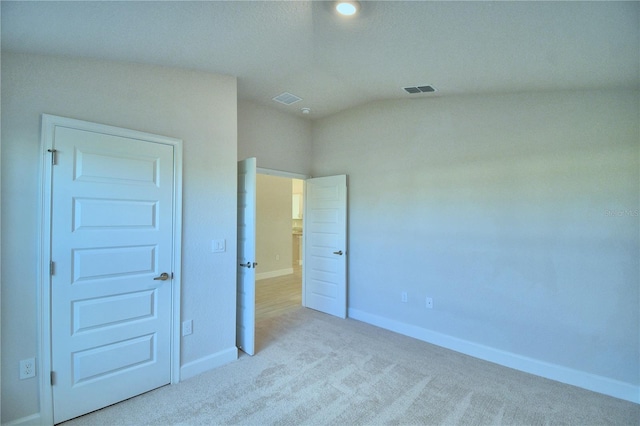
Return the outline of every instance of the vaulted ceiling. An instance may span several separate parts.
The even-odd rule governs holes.
[[[1,33],[3,50],[84,57],[182,67],[237,76],[239,97],[296,114],[304,107],[311,108],[310,118],[318,118],[373,100],[545,90],[640,87],[640,2],[485,2],[361,1],[360,14],[352,18],[338,17],[332,10],[332,2],[310,1],[225,1],[19,2],[1,1]],[[286,91],[301,97],[303,101],[287,106],[273,102],[272,98]],[[409,95],[401,87],[430,84],[438,88],[436,93]]]

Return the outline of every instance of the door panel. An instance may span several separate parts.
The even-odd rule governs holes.
[[[53,135],[56,163],[52,168],[51,258],[56,268],[51,278],[51,365],[55,375],[53,389],[54,419],[56,423],[81,415],[169,383],[171,377],[172,280],[155,280],[163,271],[171,275],[173,256],[173,212],[174,146],[94,131],[57,126]]]
[[[110,344],[97,348],[77,352],[73,354],[73,383],[77,385],[95,379],[122,372],[145,363],[153,362],[154,347],[154,334],[138,337]]]
[[[158,204],[154,202],[135,200],[127,200],[84,198],[74,198],[74,204],[73,229],[77,230],[91,228],[109,228],[114,230],[123,228],[130,229],[149,229],[157,227]]]
[[[154,300],[157,296],[156,291],[152,290],[100,298],[74,301],[72,305],[73,327],[73,333],[77,334],[85,332],[91,332],[99,328],[114,326],[129,321],[134,321],[152,317],[156,312]]]
[[[305,221],[304,226],[305,249],[303,302],[304,306],[346,319],[347,308],[346,241],[347,190],[346,181],[346,175],[307,179],[306,184]]]
[[[256,158],[249,158],[238,163],[238,217],[237,300],[236,344],[241,350],[250,355],[255,354],[255,266],[257,265],[255,257],[256,253]]]

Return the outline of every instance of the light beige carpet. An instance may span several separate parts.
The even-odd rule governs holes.
[[[354,320],[343,320],[300,307],[293,312],[257,323],[257,354],[253,357],[243,356],[237,361],[172,386],[167,386],[68,422],[67,425],[213,425],[217,424],[274,425],[366,425],[389,424],[412,425],[496,424],[519,425],[557,424],[582,425],[640,425],[640,405],[634,404],[502,367],[371,326]]]

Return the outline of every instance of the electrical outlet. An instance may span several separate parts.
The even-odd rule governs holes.
[[[407,292],[402,292],[401,295],[401,302],[406,303],[407,303],[408,299],[408,297]]]
[[[193,332],[193,321],[191,320],[187,320],[182,323],[182,336],[184,336],[191,335]]]
[[[426,308],[431,309],[433,308],[433,299],[430,297],[426,297]]]
[[[20,380],[31,378],[36,376],[36,371],[35,358],[25,359],[20,361],[20,374],[19,376]]]

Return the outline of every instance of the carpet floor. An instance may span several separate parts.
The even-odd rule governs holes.
[[[342,320],[302,307],[286,314],[260,321],[256,326],[257,352],[253,357],[242,355],[237,361],[171,386],[167,386],[64,423],[68,425],[324,425],[634,425],[640,425],[640,405],[635,404],[496,365],[350,319]]]

